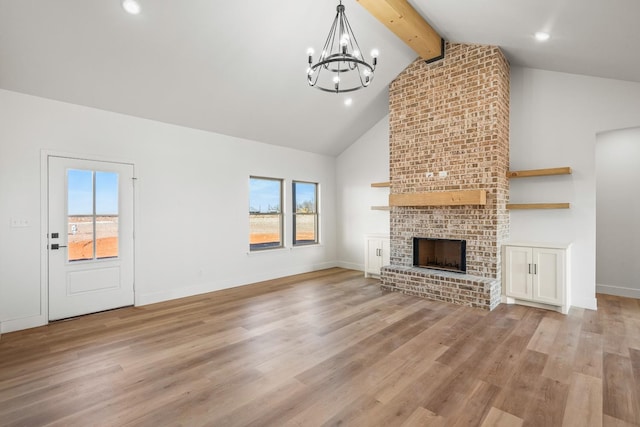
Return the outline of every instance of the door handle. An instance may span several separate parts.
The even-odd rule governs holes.
[[[50,249],[53,250],[58,250],[60,248],[65,248],[68,246],[64,245],[60,245],[56,243],[53,244],[52,243]]]

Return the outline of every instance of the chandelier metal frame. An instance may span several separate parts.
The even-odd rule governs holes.
[[[308,60],[307,79],[309,85],[325,92],[342,93],[355,91],[367,86],[372,82],[377,62],[377,50],[372,51],[372,65],[363,60],[361,50],[345,13],[345,7],[340,0],[334,20],[317,63],[313,64],[313,49],[308,50]],[[326,73],[331,73],[327,78]],[[321,78],[324,70],[325,75]]]

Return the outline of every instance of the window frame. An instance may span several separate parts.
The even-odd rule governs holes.
[[[120,173],[115,171],[101,170],[96,168],[88,169],[81,169],[73,167],[68,167],[65,171],[65,208],[67,236],[66,239],[68,249],[65,262],[68,264],[76,264],[93,262],[97,262],[120,259],[120,228],[119,224],[120,212]],[[71,213],[70,205],[71,201],[70,172],[88,172],[91,176],[91,213]],[[73,241],[70,241],[69,230],[73,228],[75,224],[70,223],[71,218],[91,218],[91,257],[79,258],[71,258]],[[106,256],[100,253],[101,249],[99,243],[101,236],[97,220],[100,217],[113,217],[117,218],[116,249],[116,254]],[[100,178],[100,174],[106,174],[115,175],[116,180],[115,185],[116,196],[115,200],[116,214],[102,213],[98,210],[101,194],[98,190]]]
[[[251,175],[249,177],[249,201],[248,205],[249,221],[251,221],[252,216],[271,215],[279,215],[279,219],[278,223],[279,229],[279,241],[277,245],[260,246],[260,243],[251,244],[251,238],[252,234],[251,223],[249,223],[249,252],[258,252],[285,248],[284,213],[284,179],[279,178]],[[264,213],[260,212],[252,212],[251,199],[251,180],[255,180],[274,181],[279,182],[279,209],[277,213],[269,212]]]
[[[291,185],[292,193],[292,244],[294,247],[318,245],[320,242],[319,204],[319,183],[310,181],[296,180],[292,180],[292,187]],[[314,195],[315,201],[315,208],[313,213],[297,213],[296,188],[296,184],[313,184],[315,189]],[[297,232],[296,234],[297,215],[310,216],[314,216],[314,241],[302,241],[298,242],[296,238]]]

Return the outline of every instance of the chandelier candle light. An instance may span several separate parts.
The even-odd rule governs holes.
[[[336,15],[318,61],[314,65],[313,60],[314,51],[310,48],[307,52],[308,60],[307,78],[309,85],[324,91],[338,93],[351,92],[368,86],[373,79],[375,68],[377,64],[378,51],[375,49],[371,51],[372,64],[365,62],[354,34],[345,14],[345,8],[340,0]]]

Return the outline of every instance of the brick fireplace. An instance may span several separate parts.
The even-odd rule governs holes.
[[[445,60],[430,64],[418,59],[401,73],[390,86],[390,177],[392,194],[427,193],[446,191],[486,190],[486,205],[393,206],[390,217],[391,265],[383,268],[381,274],[382,288],[428,298],[491,310],[501,302],[501,245],[509,236],[509,216],[506,207],[508,196],[508,181],[506,175],[509,164],[509,64],[498,47],[447,43]],[[413,238],[457,239],[466,241],[466,274],[422,268],[413,266]],[[446,176],[440,176],[439,172],[446,172]]]

